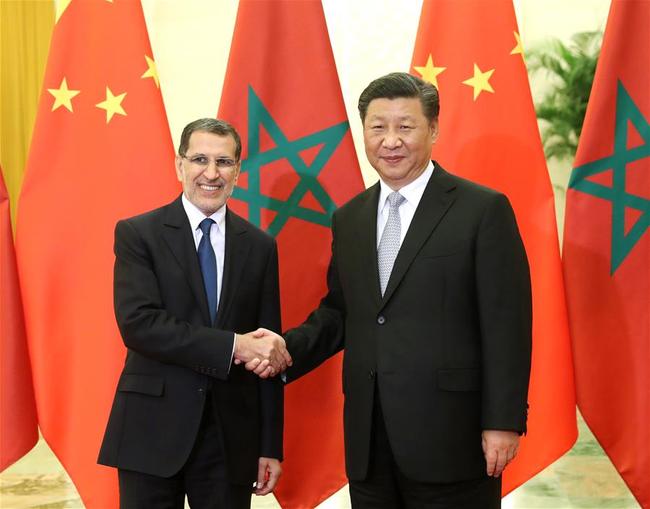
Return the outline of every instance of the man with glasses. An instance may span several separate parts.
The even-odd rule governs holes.
[[[233,127],[222,120],[200,119],[185,126],[174,166],[184,192],[170,204],[144,214],[118,222],[115,233],[114,303],[117,321],[127,352],[99,457],[99,463],[118,468],[121,508],[182,508],[186,494],[191,508],[249,508],[253,481],[256,495],[271,493],[281,473],[283,417],[283,387],[278,379],[261,380],[240,365],[255,358],[263,359],[269,372],[279,372],[292,362],[282,339],[255,340],[251,334],[240,334],[261,327],[280,329],[280,312],[277,250],[275,240],[225,207],[240,174],[241,139]]]

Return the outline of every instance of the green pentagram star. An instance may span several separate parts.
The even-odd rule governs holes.
[[[569,183],[569,187],[596,197],[610,201],[612,205],[611,255],[610,274],[613,275],[650,226],[650,200],[626,191],[626,165],[650,157],[650,125],[619,80],[617,87],[614,151],[612,155],[574,168]],[[627,149],[628,129],[628,122],[632,123],[644,141],[642,145]],[[613,173],[612,186],[610,187],[585,179],[586,178],[612,169]],[[626,207],[642,212],[626,236],[625,231],[625,214]],[[647,171],[650,169],[647,165],[643,170]]]
[[[336,205],[318,181],[317,177],[342,140],[349,128],[349,123],[345,121],[297,139],[289,141],[250,85],[248,95],[248,158],[242,161],[242,172],[248,173],[248,189],[236,187],[232,196],[248,203],[249,221],[260,227],[262,207],[277,212],[266,231],[276,237],[291,216],[326,227],[330,227],[331,215],[335,211]],[[261,194],[260,189],[262,167],[272,162],[286,159],[301,178],[286,201]],[[264,127],[275,143],[275,147],[260,153],[260,126]],[[317,211],[300,206],[300,201],[310,191],[324,212]],[[311,165],[307,165],[299,155],[302,150],[322,145]]]

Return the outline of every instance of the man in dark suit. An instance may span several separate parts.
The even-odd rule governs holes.
[[[240,172],[241,140],[232,126],[217,119],[201,119],[187,125],[182,134],[175,168],[183,189],[182,195],[167,206],[118,222],[115,233],[114,303],[117,321],[127,352],[98,462],[118,468],[121,508],[183,508],[185,494],[192,508],[249,508],[253,482],[257,480],[255,493],[264,495],[272,491],[281,473],[283,418],[283,387],[278,380],[263,380],[236,364],[259,357],[274,371],[285,368],[290,358],[280,338],[256,340],[249,334],[234,334],[262,327],[280,328],[277,248],[275,240],[225,207]]]
[[[406,73],[393,73],[371,82],[358,100],[367,157],[381,180],[335,212],[332,221],[333,242],[327,296],[303,324],[284,335],[295,364],[285,373],[289,381],[306,373],[334,354],[344,348],[343,376],[346,465],[353,508],[411,508],[486,509],[500,507],[500,474],[516,453],[520,434],[525,433],[531,346],[531,290],[527,260],[512,209],[504,195],[448,173],[429,158],[438,133],[439,96],[434,86]],[[265,363],[252,361],[246,367],[266,377]]]

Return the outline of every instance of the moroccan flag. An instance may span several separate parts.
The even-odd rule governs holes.
[[[26,340],[11,224],[8,194],[0,169],[0,472],[27,453],[38,441],[37,418],[32,381],[32,377]]]
[[[112,301],[113,231],[117,220],[169,202],[178,192],[173,163],[174,153],[140,1],[60,1],[18,212],[16,245],[40,426],[44,437],[70,475],[88,509],[118,507],[116,471],[95,463],[125,352],[114,318]]]
[[[611,6],[603,43],[567,195],[563,258],[575,362],[578,405],[586,422],[642,507],[650,509],[650,318],[650,122],[650,1],[613,0]]]
[[[514,9],[511,0],[456,1],[452,0],[424,0],[411,71],[439,87],[441,101],[440,134],[432,156],[452,172],[501,191],[509,197],[514,209],[530,263],[533,295],[533,340],[532,367],[529,396],[528,432],[522,439],[517,458],[508,466],[504,474],[503,493],[507,493],[533,476],[567,451],[577,439],[573,370],[552,189],[539,136]]]
[[[233,123],[242,134],[245,150],[241,176],[230,203],[234,210],[276,237],[279,246],[283,329],[299,325],[317,305],[325,293],[325,274],[331,251],[330,216],[336,208],[364,189],[343,102],[321,2],[260,2],[241,0],[218,116]],[[275,494],[284,508],[311,508],[345,485],[342,419],[341,358],[337,356],[309,375],[289,385],[286,390],[284,475]]]

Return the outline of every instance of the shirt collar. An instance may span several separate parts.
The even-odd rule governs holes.
[[[206,215],[191,202],[187,198],[183,192],[182,197],[182,204],[191,226],[193,232],[197,230],[201,221],[206,218]],[[208,217],[214,220],[222,233],[224,229],[226,205],[223,206],[214,213]]]
[[[424,171],[413,181],[400,189],[399,192],[409,203],[417,207],[427,184],[434,170],[434,166],[432,161],[429,162]],[[379,211],[382,211],[388,197],[393,191],[384,181],[380,179]]]

